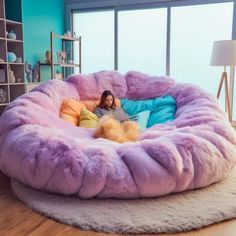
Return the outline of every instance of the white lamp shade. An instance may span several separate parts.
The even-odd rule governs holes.
[[[213,47],[212,52],[210,65],[215,66],[223,66],[232,65],[230,66],[236,65],[236,40],[222,40],[220,41],[215,41]]]

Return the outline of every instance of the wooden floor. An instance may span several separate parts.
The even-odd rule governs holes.
[[[77,235],[86,236],[108,236],[108,234],[99,233],[91,231],[84,231],[62,224],[44,217],[34,212],[17,199],[11,191],[9,179],[0,172],[0,236],[40,236],[38,235],[47,236],[73,236]],[[235,236],[236,234],[236,220],[232,220],[201,229],[201,230],[178,234],[173,234],[180,236]],[[163,236],[174,235],[172,234],[158,234]]]

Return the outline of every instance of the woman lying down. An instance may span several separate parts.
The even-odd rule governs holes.
[[[100,137],[108,139],[121,143],[129,141],[137,141],[139,137],[139,128],[137,123],[129,120],[129,116],[125,113],[123,109],[117,106],[115,102],[114,96],[109,90],[105,90],[102,95],[98,106],[93,113],[99,117],[99,122],[93,137],[97,138]]]

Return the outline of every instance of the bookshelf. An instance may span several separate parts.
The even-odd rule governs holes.
[[[12,2],[9,0],[0,0],[0,114],[9,103],[19,96],[25,93],[24,66],[24,47],[23,34],[22,11],[21,0],[17,1],[18,8],[14,10],[13,14]]]
[[[56,76],[55,70],[59,68],[61,68],[62,72],[62,77],[65,78],[66,76],[66,69],[69,68],[74,69],[72,68],[78,67],[79,69],[80,74],[81,72],[81,37],[71,37],[63,35],[56,34],[52,32],[50,32],[50,54],[51,62],[39,62],[39,67],[40,65],[39,72],[39,77],[40,79],[40,75],[41,67],[48,66],[50,66],[50,69],[51,79],[55,79],[55,74]],[[68,57],[66,56],[64,61],[59,61],[58,54],[58,52],[55,52],[54,43],[55,39],[57,39],[61,40],[62,50],[62,52],[67,52],[68,46],[66,43],[70,43],[69,47],[71,51],[72,49],[73,51],[74,45],[75,43],[79,44],[77,45],[79,50],[79,62],[74,63],[74,58],[73,53],[71,53],[71,57],[68,61]]]

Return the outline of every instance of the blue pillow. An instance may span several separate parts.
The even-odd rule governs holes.
[[[131,116],[135,115],[140,112],[147,110],[152,110],[153,104],[153,99],[143,100],[132,100],[124,98],[125,99],[121,99],[121,106],[128,115]]]
[[[169,105],[167,106],[163,106],[158,108],[151,111],[148,122],[147,127],[148,128],[156,124],[161,124],[166,123],[175,119],[175,117],[176,107],[174,106]]]
[[[150,114],[149,119],[147,125],[148,128],[156,124],[166,123],[175,119],[176,106],[176,102],[174,98],[169,95],[167,95],[163,97],[152,98],[154,99],[139,100],[121,99],[121,105],[125,112],[130,116],[132,116],[143,111],[148,110],[150,111]]]
[[[149,110],[145,110],[141,112],[139,112],[139,113],[135,115],[130,117],[129,119],[137,122],[139,126],[140,130],[140,131],[144,131],[147,127],[147,125],[149,118],[150,112]]]

